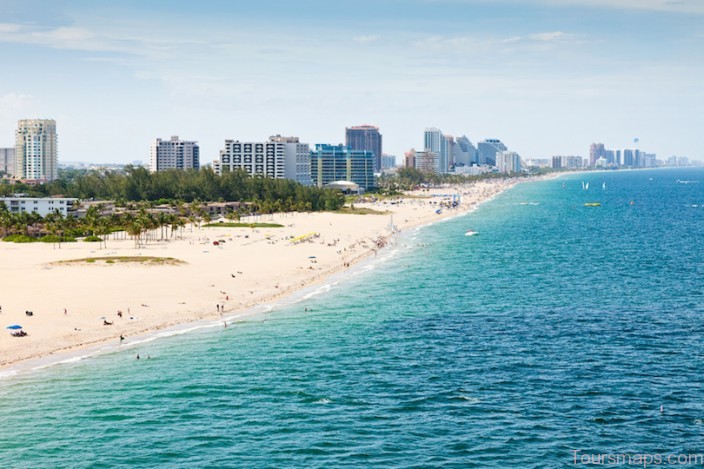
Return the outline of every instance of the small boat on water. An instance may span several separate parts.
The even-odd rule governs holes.
[[[602,205],[601,203],[597,202],[587,202],[589,203],[584,203],[584,206],[587,207],[598,207]]]
[[[470,229],[471,230],[467,230],[467,233],[466,231],[465,236],[473,236],[477,234],[479,234],[475,231]]]

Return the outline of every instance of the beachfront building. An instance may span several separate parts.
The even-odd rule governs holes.
[[[384,170],[388,170],[392,169],[396,167],[396,156],[392,155],[384,154],[382,154],[381,165],[382,172]]]
[[[361,189],[366,190],[376,187],[374,176],[374,153],[370,151],[354,150],[341,144],[336,146],[328,144],[316,144],[315,149],[310,151],[311,163],[311,175],[313,183],[318,187],[322,187],[336,181],[350,181],[359,185]]]
[[[285,163],[284,178],[294,180],[304,185],[312,185],[311,176],[311,161],[309,144],[300,142],[298,137],[286,137],[278,134],[269,138],[269,142],[284,144],[284,157]]]
[[[448,172],[450,164],[450,157],[451,145],[450,141],[453,140],[451,136],[446,136],[437,128],[426,128],[424,134],[424,150],[438,154],[438,164],[436,172],[443,173]]]
[[[366,125],[354,126],[346,128],[346,137],[345,144],[352,150],[358,150],[372,152],[374,156],[374,172],[381,172],[382,168],[382,136],[379,131],[379,127],[365,124]]]
[[[174,169],[178,170],[199,169],[199,147],[196,141],[186,141],[180,140],[178,136],[172,136],[170,140],[155,139],[151,145],[150,158],[150,172],[157,172]]]
[[[606,160],[606,151],[604,143],[592,143],[590,146],[589,166],[595,166],[597,159],[604,157]]]
[[[51,181],[58,178],[57,140],[56,127],[56,121],[51,119],[26,119],[18,121],[18,125],[15,135],[15,152],[14,175],[17,179],[37,181]]]
[[[485,164],[495,166],[497,165],[496,160],[496,156],[498,152],[508,151],[508,149],[499,139],[487,139],[477,144],[478,158],[478,164],[482,165]]]
[[[8,197],[0,198],[0,202],[4,203],[10,213],[35,213],[43,217],[51,213],[57,212],[65,217],[69,215],[75,215],[78,204],[78,199],[72,198],[41,198],[23,197]]]
[[[464,134],[456,139],[455,143],[452,148],[452,160],[455,165],[463,165],[468,166],[474,163],[478,163],[477,149]]]
[[[565,156],[557,155],[552,157],[552,169],[568,169],[573,170],[582,168],[583,164],[583,158],[580,156]]]
[[[521,172],[522,168],[521,158],[516,152],[508,151],[502,151],[496,153],[496,165],[499,173],[516,173]]]
[[[14,176],[15,158],[16,148],[0,148],[0,177],[10,177]]]
[[[252,176],[258,176],[276,179],[291,179],[305,185],[311,185],[309,144],[299,142],[298,137],[284,137],[277,135],[271,137],[265,142],[241,142],[237,140],[226,140],[224,149],[220,150],[220,159],[213,162],[213,169],[218,174],[239,170],[243,170]]]
[[[414,158],[414,166],[417,170],[428,173],[438,173],[440,168],[440,158],[439,153],[428,150],[422,151],[416,151]]]

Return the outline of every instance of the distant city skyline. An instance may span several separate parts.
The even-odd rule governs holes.
[[[550,158],[554,155],[588,155],[591,142],[610,142],[610,148],[628,148],[636,137],[642,146],[663,159],[675,155],[704,160],[698,139],[704,70],[704,2],[693,0],[493,0],[360,0],[354,3],[325,1],[197,2],[77,0],[72,2],[4,0],[0,32],[0,57],[5,71],[0,78],[0,147],[14,147],[14,130],[19,119],[55,119],[59,128],[59,161],[126,163],[135,160],[149,161],[149,145],[157,136],[186,135],[199,142],[202,162],[216,160],[224,140],[234,137],[253,142],[273,133],[299,136],[304,143],[345,143],[345,129],[365,122],[382,129],[385,153],[402,155],[410,148],[423,149],[423,129],[432,126],[454,135],[466,135],[473,143],[497,137],[524,158]],[[120,145],[103,145],[119,134]]]

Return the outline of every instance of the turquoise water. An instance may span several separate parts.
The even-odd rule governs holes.
[[[559,467],[573,464],[573,449],[589,453],[704,453],[703,305],[704,170],[661,170],[655,171],[592,173],[518,186],[466,216],[428,227],[400,239],[398,248],[322,294],[222,329],[214,328],[150,342],[122,353],[104,354],[76,363],[60,365],[0,381],[0,457],[3,467],[92,467],[115,466],[225,467],[432,466]],[[476,237],[463,236],[469,227],[479,232]],[[583,203],[599,201],[602,207],[584,207]],[[590,190],[581,190],[581,180],[590,181]]]

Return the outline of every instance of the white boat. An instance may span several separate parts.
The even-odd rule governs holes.
[[[605,190],[606,189],[606,185],[604,181],[601,188]]]
[[[471,230],[467,230],[467,233],[466,231],[465,236],[473,236],[477,234],[479,234],[475,231],[470,229]]]

